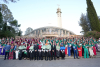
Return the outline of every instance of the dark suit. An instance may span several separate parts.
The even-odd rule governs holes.
[[[34,51],[30,50],[30,60],[33,60],[34,55]]]
[[[38,61],[38,45],[34,45],[34,53],[35,59],[36,61],[36,56]],[[35,52],[35,50],[36,50],[36,51]]]
[[[19,55],[18,53],[19,60],[22,60],[22,50],[19,50]]]
[[[56,45],[52,46],[54,45],[51,45],[51,49],[52,55],[52,61],[54,56],[54,59],[57,59],[55,58],[56,54],[55,56],[56,52]],[[54,49],[54,53],[53,51]]]

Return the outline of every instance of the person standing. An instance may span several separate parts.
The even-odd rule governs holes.
[[[39,60],[41,60],[42,51],[41,53],[42,50],[41,47],[42,47],[41,42],[38,46],[38,50],[39,56]]]
[[[22,49],[23,53],[24,54],[22,54],[24,58],[25,61],[27,58],[27,52],[26,47],[27,49],[27,44],[25,45],[23,45],[23,51]]]
[[[66,41],[65,50],[65,55],[67,55],[67,48],[68,46]]]
[[[68,55],[70,58],[71,54],[71,44],[68,40]]]
[[[22,60],[23,55],[23,51],[24,47],[23,49],[23,43],[21,43],[21,44],[18,49],[19,49],[18,56],[20,61],[21,60]]]
[[[58,60],[59,60],[60,54],[60,48],[59,43],[57,43],[56,50],[56,55]]]
[[[85,42],[83,46],[84,50],[84,58],[89,58],[88,47],[87,43]]]
[[[47,47],[48,51],[47,56],[47,61],[49,57],[49,60],[51,60],[51,45],[48,43]]]
[[[17,45],[18,44],[14,43],[13,54],[13,60],[17,59],[16,58],[16,51]]]
[[[77,47],[78,49],[78,51],[79,57],[83,58],[82,57],[82,44],[80,42]]]
[[[94,54],[93,51],[93,47],[90,42],[88,46],[89,46],[89,50],[90,56],[92,59]]]
[[[41,54],[42,52],[41,60],[43,60],[43,58],[45,55],[45,47],[46,49],[44,42],[41,48],[42,48]]]
[[[96,52],[96,48],[94,44],[95,43],[92,43],[93,49],[94,56],[97,55]]]
[[[53,41],[53,45],[51,45],[51,46],[52,58],[51,60],[53,60],[53,56],[55,61],[56,60],[55,55],[56,57],[55,53],[56,55],[56,46],[54,42]]]
[[[74,42],[73,47],[74,54],[74,58],[75,60],[75,56],[76,54],[76,58],[79,59],[78,56],[77,49],[78,51],[76,42]]]
[[[61,56],[63,60],[65,56],[65,48],[62,42],[60,46]]]
[[[18,54],[19,52],[18,48],[19,50],[19,45],[15,45],[17,46],[15,51],[16,59],[18,59]]]
[[[99,53],[100,51],[100,40],[98,44],[97,45],[97,49]]]
[[[38,47],[37,42],[35,42],[34,47],[34,53],[35,59],[36,61],[36,56],[38,61]]]
[[[45,60],[48,60],[48,45],[47,47],[48,43],[46,43],[45,46]]]
[[[9,52],[11,47],[8,42],[7,45],[4,47],[5,51],[5,56],[4,60],[6,60],[6,55],[8,60],[9,58]]]
[[[34,45],[32,44],[29,49],[30,56],[30,60],[33,60],[34,54]]]
[[[30,48],[30,44],[26,44],[27,46],[26,50],[27,52],[27,59],[31,58],[30,57],[29,48]]]

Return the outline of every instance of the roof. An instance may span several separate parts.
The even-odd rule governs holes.
[[[34,31],[45,28],[56,28],[68,31],[74,34],[76,33],[73,33],[73,32],[63,28],[59,27],[49,26],[44,26],[46,27],[42,27],[32,30]]]

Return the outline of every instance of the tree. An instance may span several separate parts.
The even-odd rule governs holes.
[[[25,32],[25,35],[27,35],[33,31],[33,29],[29,27],[28,27]]]
[[[7,5],[3,4],[0,4],[1,8],[2,22],[1,24],[0,22],[1,27],[0,25],[0,31],[1,29],[0,33],[0,37],[12,37],[13,35],[13,37],[19,34],[19,31],[22,31],[18,29],[20,28],[19,27],[22,25],[18,24],[18,21],[14,19],[14,18],[11,11],[8,9]]]
[[[91,26],[88,18],[87,15],[83,14],[82,13],[80,19],[79,24],[82,28],[82,31],[80,31],[84,34],[89,31],[91,30]]]
[[[18,36],[21,36],[22,35],[22,31],[20,29],[18,32]]]
[[[3,0],[3,2],[8,3],[9,3],[9,1],[14,3],[20,0]],[[2,1],[2,0],[1,0],[1,1]]]
[[[88,32],[89,31],[91,31],[91,28],[90,21],[87,14],[83,14],[82,12],[80,19],[79,24],[82,28],[82,31],[80,31],[84,34]],[[100,21],[100,17],[98,15],[99,23]]]
[[[100,24],[100,16],[98,16],[99,22]]]
[[[87,11],[88,17],[90,21],[91,29],[92,31],[96,30],[94,31],[99,31],[100,33],[100,25],[97,14],[93,5],[92,1],[90,0],[86,0],[87,2]]]
[[[1,8],[2,18],[3,16],[3,22],[5,23],[9,22],[8,23],[12,21],[13,21],[14,18],[11,11],[9,10],[11,9],[8,9],[7,5],[3,4],[0,4]]]
[[[0,10],[0,31],[2,27],[2,22],[3,18],[2,18],[1,7]]]

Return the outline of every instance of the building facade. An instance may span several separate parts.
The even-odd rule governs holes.
[[[76,34],[74,34],[74,33],[65,29],[59,27],[55,27],[49,26],[51,27],[44,27],[33,30],[30,34],[29,34],[25,36],[32,37],[40,37],[38,38],[45,37],[69,37]]]
[[[57,17],[58,25],[57,23],[58,27],[55,27],[51,26],[39,28],[34,30],[30,33],[24,36],[31,37],[38,37],[36,38],[40,37],[38,38],[45,37],[67,37],[74,36],[76,35],[72,32],[68,30],[62,28],[61,16],[61,12],[62,13],[60,8],[58,8],[56,14],[57,12]]]

